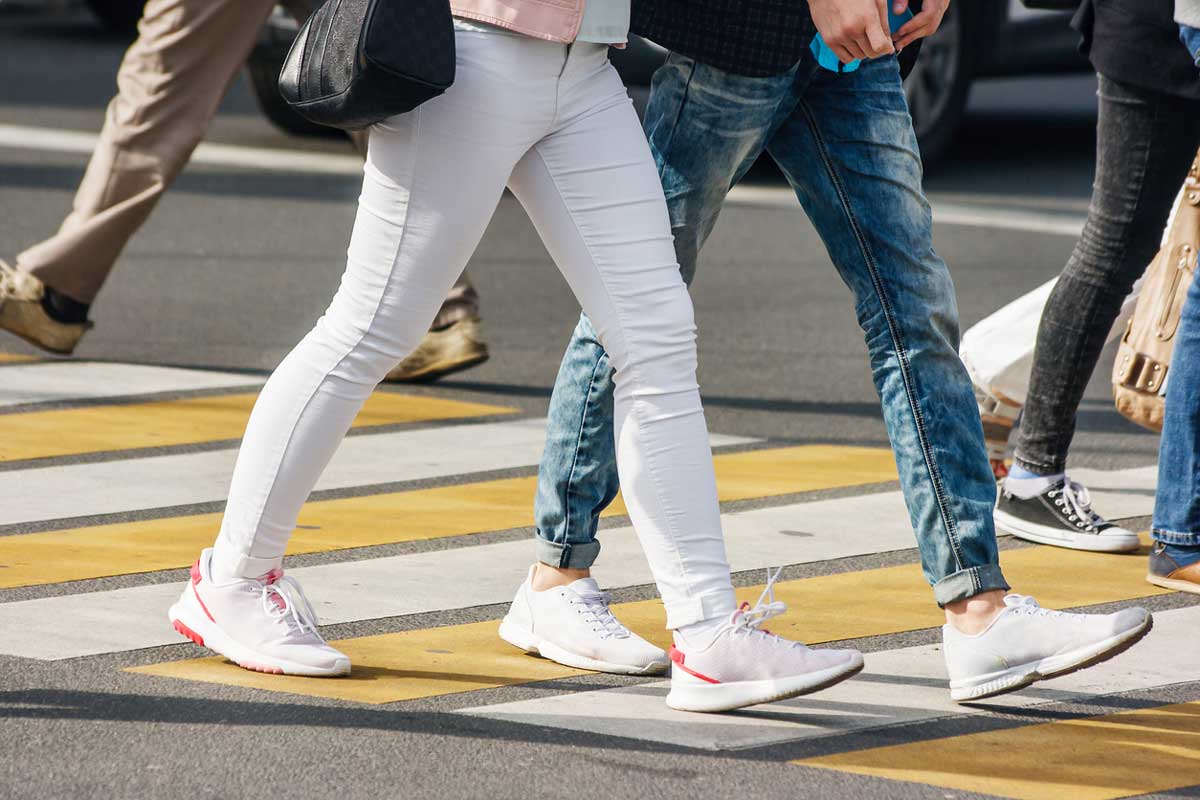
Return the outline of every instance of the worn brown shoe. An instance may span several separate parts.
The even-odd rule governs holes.
[[[1200,561],[1186,566],[1181,566],[1165,552],[1165,549],[1161,543],[1156,543],[1149,556],[1149,568],[1146,580],[1154,585],[1173,590],[1200,594]]]
[[[49,315],[43,306],[44,286],[40,280],[30,274],[19,271],[0,261],[0,329],[8,331],[38,347],[53,353],[65,355],[71,354],[86,331],[92,327],[92,322],[66,323],[56,320]]]
[[[429,331],[415,351],[388,374],[385,380],[395,382],[430,382],[452,373],[464,370],[487,361],[489,357],[488,349],[482,337],[480,317],[469,317],[457,321],[441,329]]]
[[[975,393],[983,427],[989,462],[997,480],[1005,478],[1009,472],[1006,458],[1009,439],[1021,411],[1021,406],[1005,398],[995,397],[979,386],[974,386]]]

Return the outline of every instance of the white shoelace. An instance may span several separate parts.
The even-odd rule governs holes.
[[[1012,593],[1004,597],[1005,605],[1015,613],[1043,617],[1069,617],[1082,615],[1041,607],[1034,597]]]
[[[1063,508],[1068,514],[1069,521],[1075,523],[1077,527],[1085,529],[1090,532],[1097,532],[1097,524],[1104,524],[1105,520],[1092,510],[1089,491],[1081,484],[1066,477],[1061,489],[1050,491],[1049,496],[1055,499],[1055,504]]]
[[[576,602],[583,606],[581,610],[588,622],[599,627],[593,627],[593,631],[599,634],[601,639],[617,638],[622,639],[630,637],[631,633],[613,614],[610,607],[611,596],[608,592],[592,593],[586,593],[575,591],[575,599],[571,602]]]
[[[317,628],[317,615],[304,594],[298,582],[289,576],[282,575],[272,581],[261,583],[261,600],[264,611],[270,616],[278,618],[288,626],[290,632],[294,632],[302,635],[309,634],[320,638]]]
[[[773,586],[784,568],[779,567],[772,573],[768,568],[766,584],[755,605],[751,608],[748,603],[743,603],[741,607],[731,615],[730,622],[735,634],[742,633],[749,635],[756,634],[785,642],[795,647],[805,647],[802,642],[791,642],[760,627],[767,621],[782,614],[788,609],[785,603],[775,599]]]

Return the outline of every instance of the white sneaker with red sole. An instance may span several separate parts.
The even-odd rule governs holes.
[[[827,688],[860,672],[864,664],[862,653],[852,650],[812,649],[803,644],[772,634],[760,626],[767,620],[785,612],[786,604],[774,600],[773,585],[779,574],[777,570],[768,580],[766,588],[753,608],[746,603],[712,634],[706,643],[688,641],[677,632],[675,645],[669,650],[672,663],[671,689],[666,699],[666,704],[677,711],[718,712],[782,700]]]
[[[348,675],[351,669],[350,658],[326,643],[317,630],[317,617],[296,581],[283,575],[282,569],[274,570],[257,579],[241,579],[219,584],[212,581],[210,568],[212,549],[205,549],[191,571],[191,578],[178,601],[169,609],[168,617],[178,632],[195,643],[219,653],[245,669],[266,673],[319,677]]]

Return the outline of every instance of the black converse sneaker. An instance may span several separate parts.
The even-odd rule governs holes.
[[[1100,552],[1124,552],[1137,550],[1141,544],[1136,533],[1114,525],[1092,511],[1088,489],[1067,477],[1051,484],[1033,497],[1021,498],[1011,492],[1007,481],[1002,486],[994,513],[994,520],[997,528],[1018,538],[1043,544]]]

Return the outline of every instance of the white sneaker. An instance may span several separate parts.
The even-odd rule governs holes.
[[[811,649],[802,643],[785,639],[760,628],[763,622],[784,612],[787,605],[773,598],[773,584],[778,575],[778,570],[768,580],[767,585],[755,608],[744,602],[703,646],[684,640],[677,632],[677,645],[671,648],[672,670],[670,691],[666,699],[667,705],[677,710],[699,712],[717,712],[786,699],[827,688],[858,673],[864,666],[862,653],[852,650]]]
[[[593,578],[584,578],[565,586],[539,592],[532,589],[531,582],[535,567],[531,567],[499,629],[499,637],[516,647],[571,667],[610,673],[642,675],[661,674],[667,670],[668,660],[665,652],[627,629],[613,614],[609,606],[610,595],[601,591]]]
[[[944,653],[950,680],[951,698],[959,702],[970,701],[1015,690],[1044,679],[1073,672],[1111,658],[1136,643],[1151,629],[1153,621],[1150,612],[1142,608],[1128,608],[1112,614],[1078,614],[1041,608],[1032,597],[1010,594],[1004,598],[1006,606],[983,632],[970,637],[949,625],[943,626]]]
[[[210,569],[212,549],[205,549],[191,571],[191,579],[177,602],[169,609],[168,616],[178,632],[194,642],[217,652],[245,669],[267,673],[309,676],[336,676],[350,674],[351,665],[348,657],[326,643],[317,631],[317,617],[296,581],[283,576],[282,570],[274,570],[259,579],[242,579],[218,585],[212,581]]]

